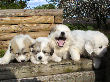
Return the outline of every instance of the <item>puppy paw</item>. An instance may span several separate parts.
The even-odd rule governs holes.
[[[72,58],[71,56],[71,59],[77,62],[80,61],[80,57],[76,57]]]
[[[100,65],[96,65],[95,62],[93,65],[95,69],[99,69]]]
[[[6,61],[2,59],[0,59],[0,63],[1,65],[8,64],[9,64],[9,61]]]
[[[0,63],[1,65],[8,64],[10,63],[5,61],[0,61]]]
[[[61,62],[62,59],[59,57],[58,57],[53,61],[57,62]]]
[[[43,62],[41,63],[43,64],[47,64],[49,62],[45,61]]]
[[[93,61],[93,65],[95,69],[99,69],[101,63],[101,59],[99,58],[95,58],[94,56]]]
[[[31,62],[35,64],[40,64],[40,62],[36,61]]]

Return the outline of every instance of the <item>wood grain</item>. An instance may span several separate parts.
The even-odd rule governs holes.
[[[10,40],[15,36],[19,34],[27,34],[31,36],[33,38],[41,37],[45,37],[48,36],[49,32],[49,31],[40,31],[36,32],[28,32],[24,33],[26,32],[22,33],[1,33],[0,36],[0,41],[6,41]]]
[[[63,12],[63,9],[8,9],[4,10],[0,10],[0,17],[13,17],[20,16],[18,17],[29,16],[62,16]]]
[[[81,59],[81,62],[79,63],[73,63],[73,61],[71,60],[68,61],[68,60],[63,61],[58,63],[52,62],[50,62],[46,65],[39,64],[39,65],[32,64],[31,62],[25,63],[27,62],[23,63],[14,63],[6,65],[0,65],[0,80],[6,79],[19,78],[27,78],[31,77],[46,76],[58,74],[65,73],[72,73],[78,71],[83,71],[85,70],[87,71],[88,69],[91,70],[92,70],[92,61],[87,59]],[[86,67],[82,66],[81,65],[81,64],[85,64]],[[87,69],[82,70],[84,69],[83,68],[89,68]],[[85,74],[84,72],[83,77]],[[86,65],[85,63],[86,61]],[[76,73],[75,75],[77,75]],[[79,73],[78,75],[80,75]],[[86,82],[85,80],[84,82]]]
[[[16,32],[14,33],[21,32],[31,32],[44,31],[48,31],[57,24],[19,24],[17,25],[0,25],[0,33],[11,33]]]
[[[52,23],[54,23],[54,16],[30,16],[28,17],[0,17],[0,24],[28,24],[26,23],[34,24],[32,23],[36,24],[49,23],[47,24]]]

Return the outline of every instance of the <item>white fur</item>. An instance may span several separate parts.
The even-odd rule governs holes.
[[[61,58],[66,59],[67,59],[69,54],[69,48],[71,44],[72,41],[71,40],[72,38],[70,29],[65,25],[59,24],[61,25],[56,25],[53,29],[55,30],[52,30],[49,36],[48,36],[50,40],[50,45],[53,50],[54,48],[54,52],[52,56],[52,60],[56,62],[59,62],[63,59]],[[55,38],[58,37],[62,36],[61,35],[61,32],[64,32],[65,34],[66,39],[64,45],[61,47],[59,47]]]
[[[36,39],[36,41],[41,42],[41,49],[42,51],[44,47],[45,48],[49,42],[49,41],[48,37],[40,37]]]
[[[93,57],[93,64],[95,68],[99,68],[100,64],[101,63],[100,58],[103,57],[103,56],[107,50],[108,42],[109,42],[107,37],[102,33],[98,31],[92,31],[88,30],[90,31],[75,30],[73,32],[72,30],[72,35],[75,42],[74,41],[74,45],[71,46],[70,51],[71,56],[72,60],[77,61],[81,60],[80,59],[80,55],[83,54],[84,54],[85,51],[87,51],[89,55],[89,56]]]
[[[54,60],[52,61],[59,62],[63,59],[61,58],[66,59],[68,59],[66,58],[70,55],[69,54],[71,55],[71,59],[75,61],[80,61],[80,56],[81,54],[85,54],[85,50],[91,58],[92,56],[93,58],[93,64],[95,68],[99,68],[101,62],[100,60],[102,56],[103,58],[103,56],[107,50],[108,42],[109,42],[107,37],[102,33],[98,31],[93,31],[87,30],[89,31],[78,30],[70,31],[70,29],[65,25],[56,25],[56,27],[54,27],[54,30],[53,28],[49,36],[50,40],[50,45],[52,49],[53,47],[54,51],[52,58]],[[57,40],[56,42],[55,37],[59,37],[61,33],[61,32],[65,32],[65,37],[67,38],[63,47],[59,47],[57,44]]]
[[[49,55],[45,55],[43,52],[44,48],[47,48],[47,44],[49,43],[49,39],[46,37],[40,37],[36,39],[35,43],[38,42],[42,43],[39,45],[41,46],[36,46],[36,49],[39,49],[39,52],[35,54],[31,53],[33,52],[30,53],[34,55],[31,55],[31,62],[33,62],[35,64],[41,64],[39,63],[43,64],[47,64],[48,63],[48,59],[50,54]],[[43,57],[42,58],[40,61],[39,57]]]
[[[10,42],[8,48],[8,49],[2,58],[0,58],[0,64],[8,64],[11,60],[16,59],[18,62],[22,62],[20,61],[23,60],[27,61],[25,54],[24,56],[23,54],[17,57],[14,56],[16,55],[10,52],[10,47],[12,43],[13,40],[15,40],[19,48],[20,49],[24,48],[24,45],[23,40],[26,38],[30,39],[30,41],[34,42],[34,38],[33,40],[29,35],[23,35],[22,34],[15,36]]]

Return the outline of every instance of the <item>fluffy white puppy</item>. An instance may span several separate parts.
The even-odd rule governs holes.
[[[31,62],[33,62],[35,64],[47,64],[49,60],[49,56],[51,56],[53,52],[53,50],[51,50],[51,49],[48,44],[49,44],[50,41],[49,41],[48,37],[40,37],[36,39],[35,43],[34,43],[30,46],[31,52]]]
[[[103,56],[107,51],[107,47],[109,42],[107,37],[102,33],[98,31],[85,31],[79,30],[76,30],[72,31],[73,40],[74,38],[75,40],[74,45],[71,46],[70,51],[71,56],[72,60],[77,61],[81,60],[80,59],[80,55],[85,53],[85,51],[88,52],[89,56],[92,57],[93,57],[93,64],[95,68],[99,68],[101,62],[100,60],[102,56],[103,58]]]
[[[30,58],[30,51],[29,46],[35,41],[28,35],[23,35],[22,34],[15,36],[10,42],[8,48],[8,49],[5,54],[1,59],[0,57],[0,64],[8,64],[11,60],[15,59],[19,62],[21,62],[28,61]]]
[[[57,25],[54,27],[52,29],[49,36],[48,36],[50,40],[50,44],[49,42],[51,48],[54,49],[54,52],[52,56],[52,60],[56,62],[59,62],[63,59],[67,59],[69,56],[69,48],[71,44],[72,46],[71,42],[72,44],[71,38],[72,40],[71,32],[69,28],[65,25],[60,24],[58,25]]]

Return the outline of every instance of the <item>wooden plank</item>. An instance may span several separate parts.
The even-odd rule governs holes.
[[[94,72],[92,71],[81,71],[83,72],[66,73],[62,74],[51,75],[45,76],[32,77],[19,79],[15,79],[3,80],[0,81],[4,82],[85,82],[82,80],[80,81],[80,78],[79,81],[77,77],[76,79],[75,76],[77,74],[81,75],[79,74],[83,74],[82,75],[86,73],[86,74],[90,76],[91,78],[91,75],[89,75],[91,73],[89,72],[93,73],[91,74],[94,75],[95,78]],[[87,82],[95,82],[95,79],[93,78],[90,79],[89,78]],[[81,78],[83,77],[83,79],[87,77],[80,76],[82,77]],[[98,80],[97,82],[99,82]]]
[[[14,33],[19,32],[31,32],[44,31],[48,31],[57,24],[19,24],[17,25],[0,25],[0,33],[3,33],[16,32]]]
[[[63,17],[61,16],[55,16],[55,24],[62,24],[63,22]]]
[[[48,36],[49,32],[50,31],[40,31],[38,32],[28,32],[22,34],[29,34],[32,38],[42,37],[44,37]],[[21,34],[23,33],[1,33],[0,36],[0,41],[5,41],[10,40],[15,36],[19,34]]]
[[[54,23],[54,16],[32,16],[28,17],[0,17],[0,24],[25,24],[29,23],[34,24],[32,23],[37,24],[42,23],[40,24],[45,23]]]
[[[12,17],[19,16],[62,16],[63,13],[63,9],[6,9],[4,10],[0,10],[0,17],[8,17],[6,16],[11,17],[14,16]]]
[[[8,48],[9,42],[10,41],[0,41],[0,51],[1,49],[6,50]]]
[[[72,60],[67,61],[69,60],[65,60],[63,61],[58,63],[52,62],[50,62],[46,65],[40,65],[42,64],[38,65],[33,64],[30,62],[21,63],[17,64],[19,63],[14,63],[6,65],[0,65],[0,79],[8,79],[6,78],[10,79],[14,79],[15,77],[18,78],[27,78],[31,77],[46,76],[56,74],[67,73],[72,73],[78,71],[82,71],[84,70],[80,69],[84,67],[80,67],[80,65],[79,64],[75,63],[74,64]],[[84,59],[88,62],[85,63],[88,65],[91,65],[87,67],[89,68],[87,69],[92,70],[92,61],[87,59]],[[68,71],[65,71],[69,69],[71,69],[71,71],[70,71],[66,72]],[[82,62],[82,59],[80,63],[81,64],[82,64],[84,60]]]

